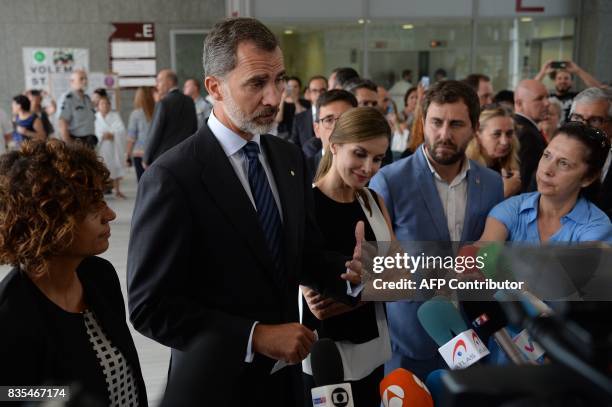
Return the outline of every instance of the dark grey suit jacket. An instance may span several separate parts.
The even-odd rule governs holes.
[[[600,209],[603,210],[612,220],[612,169],[610,169],[607,174],[602,183],[600,193],[597,201],[595,202]]]
[[[183,141],[197,131],[197,119],[195,106],[193,100],[189,97],[181,93],[178,89],[174,89],[156,104],[153,118],[148,135],[148,143],[143,160],[148,166],[162,154],[169,149]]]
[[[197,133],[156,160],[140,179],[132,224],[128,255],[128,301],[131,320],[137,330],[160,343],[173,348],[172,357],[178,359],[193,340],[206,332],[219,332],[241,341],[245,354],[253,322],[276,324],[298,320],[296,295],[298,283],[306,284],[327,295],[350,302],[346,294],[346,283],[338,277],[345,269],[346,257],[323,250],[320,245],[323,240],[314,220],[312,190],[301,152],[293,144],[268,135],[262,135],[261,143],[269,162],[277,187],[282,208],[284,269],[281,273],[273,271],[273,264],[257,214],[230,162],[208,125],[203,125]],[[257,353],[252,364],[244,363],[237,386],[245,390],[234,396],[246,398],[231,405],[288,405],[283,401],[275,402],[272,397],[279,392],[276,374],[269,375],[274,361]]]
[[[530,121],[522,115],[516,114],[515,121],[517,129],[517,134],[520,144],[519,155],[521,178],[521,191],[526,192],[535,190],[536,185],[533,179],[535,175],[539,161],[546,146],[546,143],[538,128]]]
[[[293,124],[291,132],[291,140],[297,145],[302,148],[307,141],[315,136],[313,125],[312,111],[309,109],[296,115],[294,118]]]

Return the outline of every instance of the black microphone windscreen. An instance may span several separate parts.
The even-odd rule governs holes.
[[[508,320],[505,313],[497,301],[463,301],[461,305],[472,326],[476,329],[481,339],[485,341],[496,332],[508,325]]]
[[[313,346],[311,353],[311,364],[315,386],[318,387],[344,382],[344,373],[342,360],[338,349],[334,341],[328,338],[318,339]]]

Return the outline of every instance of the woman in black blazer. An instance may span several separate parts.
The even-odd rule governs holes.
[[[70,386],[73,393],[79,389],[87,398],[99,400],[101,405],[118,406],[147,406],[147,397],[136,350],[125,320],[125,308],[116,271],[108,261],[94,256],[108,249],[110,233],[109,223],[116,215],[104,202],[103,191],[110,185],[109,172],[90,150],[78,143],[65,144],[57,139],[46,142],[26,142],[20,151],[8,153],[0,158],[0,263],[14,265],[13,269],[0,284],[0,386],[47,385]]]

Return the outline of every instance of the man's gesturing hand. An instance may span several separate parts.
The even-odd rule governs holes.
[[[304,326],[298,323],[286,323],[288,324],[273,325],[257,324],[254,330],[252,343],[254,351],[275,360],[281,360],[293,364],[300,362],[308,356],[315,341],[315,334],[310,330]]]

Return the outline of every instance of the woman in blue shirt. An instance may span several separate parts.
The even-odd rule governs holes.
[[[41,120],[36,113],[30,111],[31,104],[28,98],[23,95],[18,95],[13,98],[12,107],[12,112],[14,116],[15,129],[13,133],[13,137],[14,149],[18,149],[23,141],[33,139],[45,140],[45,135]]]
[[[612,225],[608,217],[591,202],[590,198],[595,197],[600,185],[600,174],[610,149],[610,143],[605,134],[601,131],[578,122],[569,122],[555,131],[540,160],[536,174],[538,192],[526,193],[507,199],[493,208],[488,216],[481,241],[561,242],[612,241]]]

